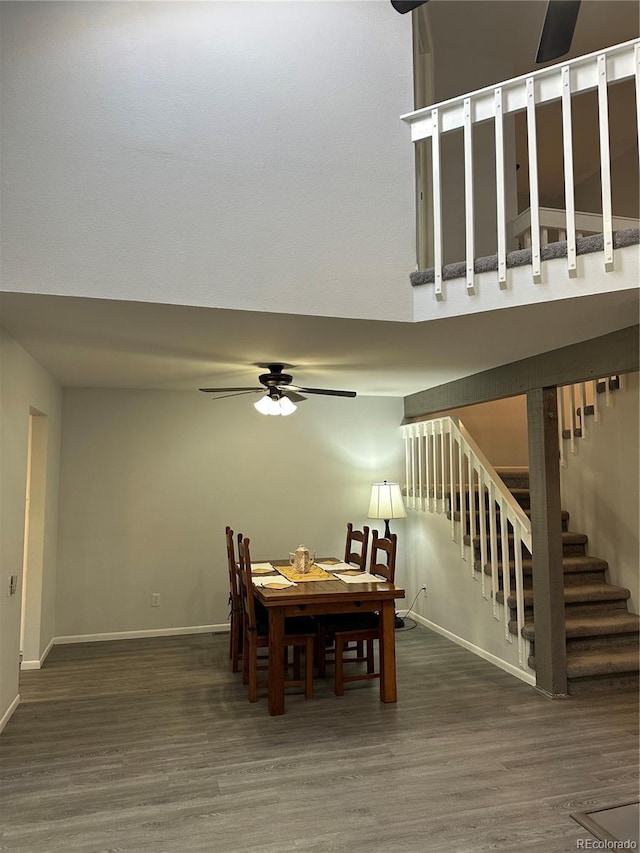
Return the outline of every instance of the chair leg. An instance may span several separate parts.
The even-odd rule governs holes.
[[[257,702],[257,660],[258,650],[256,645],[251,642],[248,648],[245,649],[245,657],[249,659],[248,670],[248,694],[249,702]]]
[[[314,663],[314,638],[310,636],[306,638],[305,653],[305,698],[313,698],[313,685]]]
[[[374,663],[374,640],[366,640],[366,649],[367,669],[367,673],[371,674],[375,672]]]
[[[251,645],[247,636],[247,632],[243,630],[243,645],[242,668],[242,678],[243,684],[249,684],[249,660],[251,652],[250,651]],[[256,651],[256,658],[257,656],[257,649]]]
[[[335,671],[334,692],[336,696],[342,696],[344,692],[344,680],[343,682],[344,664],[343,656],[344,652],[344,643],[343,638],[336,634],[335,641]]]

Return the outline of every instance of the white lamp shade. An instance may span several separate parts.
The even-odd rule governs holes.
[[[258,402],[254,403],[254,406],[258,412],[264,415],[281,415],[279,400],[274,400],[266,393]]]
[[[368,514],[367,518],[380,519],[384,519],[403,518],[407,515],[402,498],[400,487],[398,483],[376,483],[372,484],[371,497]]]
[[[385,483],[373,483],[371,486],[371,501],[369,505],[369,512],[366,518],[406,518],[407,514],[402,501],[402,494],[398,483]]]
[[[297,407],[288,397],[284,396],[279,400],[279,407],[281,416],[286,416],[291,414],[296,411]]]

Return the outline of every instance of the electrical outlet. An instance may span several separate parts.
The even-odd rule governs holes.
[[[152,607],[156,607],[160,606],[160,594],[158,593],[152,593],[151,598],[151,605]]]
[[[424,585],[420,587],[419,592],[424,592],[425,594],[427,593],[427,589],[426,585]]]

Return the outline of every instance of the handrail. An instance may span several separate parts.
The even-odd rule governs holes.
[[[527,671],[527,642],[522,635],[525,622],[522,556],[525,549],[531,555],[531,521],[459,418],[447,416],[401,426],[405,443],[406,501],[408,509],[450,514],[452,540],[459,542],[461,559],[466,562],[471,554],[471,578],[479,580],[483,598],[491,601],[493,617],[503,623],[505,642],[512,643],[510,619],[511,571],[510,549],[513,554],[516,622],[519,666]],[[474,559],[474,546],[479,539],[479,567]],[[502,580],[503,605],[498,604],[497,596]],[[491,571],[488,589],[485,567],[490,564]],[[511,535],[513,542],[512,548],[506,547]],[[481,524],[476,526],[476,511]]]

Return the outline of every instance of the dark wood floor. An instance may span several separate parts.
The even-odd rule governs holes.
[[[335,698],[327,683],[317,683],[315,699],[288,694],[286,715],[270,719],[264,698],[250,706],[239,678],[227,670],[228,636],[199,635],[54,647],[43,670],[21,674],[21,704],[0,737],[0,850],[15,853],[254,853],[460,853],[484,851],[573,853],[577,839],[593,839],[569,813],[628,801],[638,796],[638,699],[635,693],[549,702],[530,687],[421,627],[397,632],[399,704],[385,706],[377,700],[377,681],[348,684],[345,697]]]

